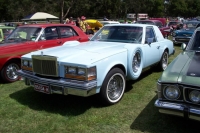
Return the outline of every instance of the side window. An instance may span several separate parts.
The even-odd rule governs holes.
[[[153,40],[153,42],[156,42],[156,39],[155,34],[153,28],[154,27],[147,27],[146,30],[145,43],[147,43],[147,39],[150,38],[154,39]]]
[[[49,27],[45,28],[43,33],[40,39],[38,40],[49,40],[58,39],[58,35],[57,28],[55,27]]]
[[[61,36],[61,38],[67,38],[75,36],[78,36],[76,32],[75,33],[74,29],[68,26],[69,27],[66,26],[62,26],[64,27],[59,27],[60,32]]]

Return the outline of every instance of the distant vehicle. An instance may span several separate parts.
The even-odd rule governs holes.
[[[4,41],[9,34],[13,32],[12,31],[16,28],[14,27],[8,26],[0,25],[0,42]]]
[[[163,26],[163,23],[159,20],[140,20],[135,23],[146,24],[150,24],[158,26],[158,28],[159,28],[161,32],[164,37],[164,38],[168,38],[170,34],[170,28],[168,27]]]
[[[144,69],[152,66],[157,67],[162,71],[167,68],[169,55],[174,53],[173,41],[166,39],[164,39],[158,27],[154,25],[134,24],[110,24],[103,27],[87,42],[81,43],[76,41],[66,42],[64,45],[52,48],[32,52],[22,56],[22,69],[17,72],[17,74],[25,78],[26,85],[33,86],[36,91],[49,94],[54,94],[69,95],[67,94],[82,96],[86,97],[92,95],[99,94],[101,97],[101,101],[106,104],[114,104],[120,101],[124,93],[126,85],[126,79],[135,80],[139,78]]]
[[[28,25],[25,25],[16,27],[12,33],[7,37],[5,39],[3,43],[0,43],[0,74],[2,79],[7,82],[12,82],[16,81],[20,78],[16,73],[17,70],[20,69],[21,65],[21,61],[20,60],[22,55],[30,52],[51,47],[62,45],[67,41],[76,40],[82,42],[88,41],[89,39],[87,35],[79,28],[76,26],[69,25],[63,24],[32,24]]]
[[[175,44],[187,43],[185,44],[187,44],[191,38],[194,32],[198,25],[199,23],[200,25],[200,21],[188,21],[183,24],[183,28],[182,28],[179,30],[172,31],[174,32],[172,34],[173,38],[174,39],[172,39]]]
[[[103,25],[110,24],[120,24],[120,22],[116,21],[101,21],[99,22]]]
[[[138,19],[148,19],[149,18],[147,13],[138,13],[137,16]],[[127,15],[127,19],[136,19],[136,14],[134,13],[128,13]]]

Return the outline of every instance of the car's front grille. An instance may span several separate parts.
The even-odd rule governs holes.
[[[175,38],[176,41],[187,42],[191,39],[189,38]]]
[[[37,74],[47,76],[51,76],[58,77],[58,72],[57,57],[50,56],[38,55],[32,55],[32,57],[33,71]]]

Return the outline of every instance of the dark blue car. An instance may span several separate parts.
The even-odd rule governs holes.
[[[188,21],[184,23],[182,28],[178,30],[175,30],[172,34],[173,38],[173,42],[176,44],[185,43],[187,44],[188,43],[196,28],[199,26],[200,22],[200,21]]]

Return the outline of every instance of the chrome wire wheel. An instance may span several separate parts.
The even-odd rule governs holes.
[[[168,64],[168,53],[169,52],[165,51],[162,56],[161,65],[162,65],[162,69],[165,70],[167,68]]]
[[[137,51],[134,56],[133,58],[132,65],[133,72],[136,72],[134,73],[138,72],[139,68],[140,70],[141,60],[141,56],[139,52]]]
[[[125,80],[123,75],[119,73],[117,73],[113,75],[109,80],[107,86],[107,96],[110,100],[111,101],[116,101],[116,100],[118,101],[122,96],[124,92],[125,84]]]
[[[13,63],[12,63],[7,66],[5,72],[6,70],[5,74],[7,75],[5,75],[8,79],[9,80],[17,80],[18,78],[18,77],[17,73],[16,73],[19,68],[17,64]]]

